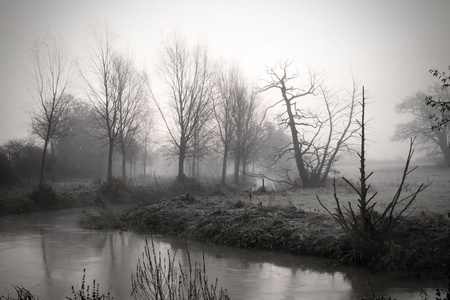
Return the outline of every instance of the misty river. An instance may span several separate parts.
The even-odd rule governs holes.
[[[146,236],[129,232],[109,231],[91,231],[78,228],[75,221],[81,209],[70,209],[61,211],[43,212],[0,217],[0,295],[16,295],[12,285],[19,285],[31,290],[32,294],[47,299],[63,299],[67,296],[72,297],[71,286],[80,287],[84,267],[86,271],[86,283],[92,287],[93,278],[100,284],[100,293],[110,292],[115,300],[130,299],[131,287],[131,272],[136,269],[137,260],[144,248]],[[187,241],[192,261],[201,262],[204,253],[207,273],[211,284],[217,276],[220,286],[227,290],[232,299],[359,299],[370,291],[366,282],[372,278],[377,295],[390,295],[398,299],[420,299],[419,293],[424,288],[430,295],[434,295],[434,288],[443,285],[435,281],[394,281],[387,276],[371,274],[369,271],[357,268],[327,266],[325,259],[300,256],[264,251],[258,251],[230,248],[207,243]],[[156,250],[162,252],[165,258],[168,248],[184,264],[187,260],[183,239],[161,236],[155,236],[154,241]]]

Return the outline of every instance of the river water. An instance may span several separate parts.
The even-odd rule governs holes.
[[[0,295],[15,295],[12,285],[19,285],[31,290],[32,294],[47,299],[64,299],[71,296],[71,286],[81,286],[83,269],[86,269],[86,284],[91,286],[94,278],[100,285],[100,293],[110,292],[116,300],[130,299],[131,287],[131,272],[136,269],[137,259],[144,249],[146,236],[128,232],[110,231],[91,231],[78,228],[75,222],[80,209],[72,209],[60,211],[35,213],[12,216],[0,217]],[[425,289],[429,295],[434,295],[433,290],[442,284],[435,281],[393,281],[388,275],[372,274],[366,270],[356,268],[327,266],[325,259],[306,257],[263,251],[254,251],[220,246],[207,243],[188,241],[189,252],[193,261],[201,262],[203,252],[210,283],[218,278],[220,286],[227,289],[231,299],[359,299],[369,292],[367,281],[371,279],[378,294],[390,295],[397,299],[420,299],[419,295],[420,289]],[[184,243],[182,239],[159,236],[154,236],[155,251],[161,251],[165,255],[169,249],[183,264],[187,260]]]

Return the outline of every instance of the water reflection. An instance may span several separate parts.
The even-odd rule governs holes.
[[[77,210],[68,210],[60,212],[46,212],[0,218],[0,294],[5,294],[6,289],[13,295],[11,285],[22,285],[27,288],[32,288],[33,293],[47,299],[63,299],[67,296],[71,296],[70,286],[80,284],[84,267],[87,274],[86,283],[92,286],[94,277],[102,292],[108,291],[118,299],[128,299],[131,292],[131,272],[135,267],[145,245],[145,236],[127,232],[107,231],[90,231],[77,228],[75,222]],[[393,282],[382,276],[376,276],[360,269],[328,267],[323,259],[311,257],[302,257],[279,253],[246,250],[190,241],[189,246],[192,261],[201,262],[203,251],[209,277],[212,283],[217,276],[220,285],[227,289],[232,299],[360,299],[368,290],[366,282],[369,278],[374,278],[376,290],[385,294],[389,293],[399,299],[420,299],[418,291],[422,287],[436,287],[436,282]],[[177,253],[177,259],[186,265],[187,259],[184,241],[179,239],[157,236],[155,240],[156,251],[160,251],[164,257],[169,250]]]

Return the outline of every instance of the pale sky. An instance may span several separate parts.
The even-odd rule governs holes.
[[[436,82],[428,72],[430,68],[445,70],[450,64],[450,1],[419,1],[415,0],[395,1],[359,1],[335,0],[323,1],[283,0],[271,1],[261,0],[215,1],[211,0],[117,1],[59,1],[18,1],[0,0],[0,145],[12,138],[23,138],[29,135],[29,122],[25,111],[33,104],[25,85],[27,59],[33,39],[44,34],[49,30],[62,36],[67,42],[73,54],[79,56],[84,55],[83,41],[89,21],[94,18],[106,21],[116,30],[122,40],[134,52],[139,63],[145,63],[151,69],[156,59],[163,35],[176,28],[192,42],[199,40],[206,41],[213,56],[239,61],[245,71],[255,82],[264,77],[266,66],[274,66],[278,60],[294,59],[298,70],[309,66],[318,71],[325,71],[329,80],[328,86],[337,88],[350,87],[352,71],[358,82],[364,85],[371,102],[368,114],[373,117],[371,143],[367,156],[374,158],[406,157],[408,144],[389,141],[399,121],[394,109],[395,104]],[[264,101],[276,100],[263,95]]]

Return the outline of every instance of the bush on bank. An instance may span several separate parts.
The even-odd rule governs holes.
[[[118,178],[111,178],[100,186],[99,191],[100,195],[107,201],[111,203],[126,203],[130,202],[131,189],[125,182]]]
[[[52,187],[48,184],[44,183],[44,184],[39,185],[32,191],[31,196],[30,196],[34,203],[41,207],[45,209],[56,209],[60,208],[60,203],[58,195],[56,193]]]

